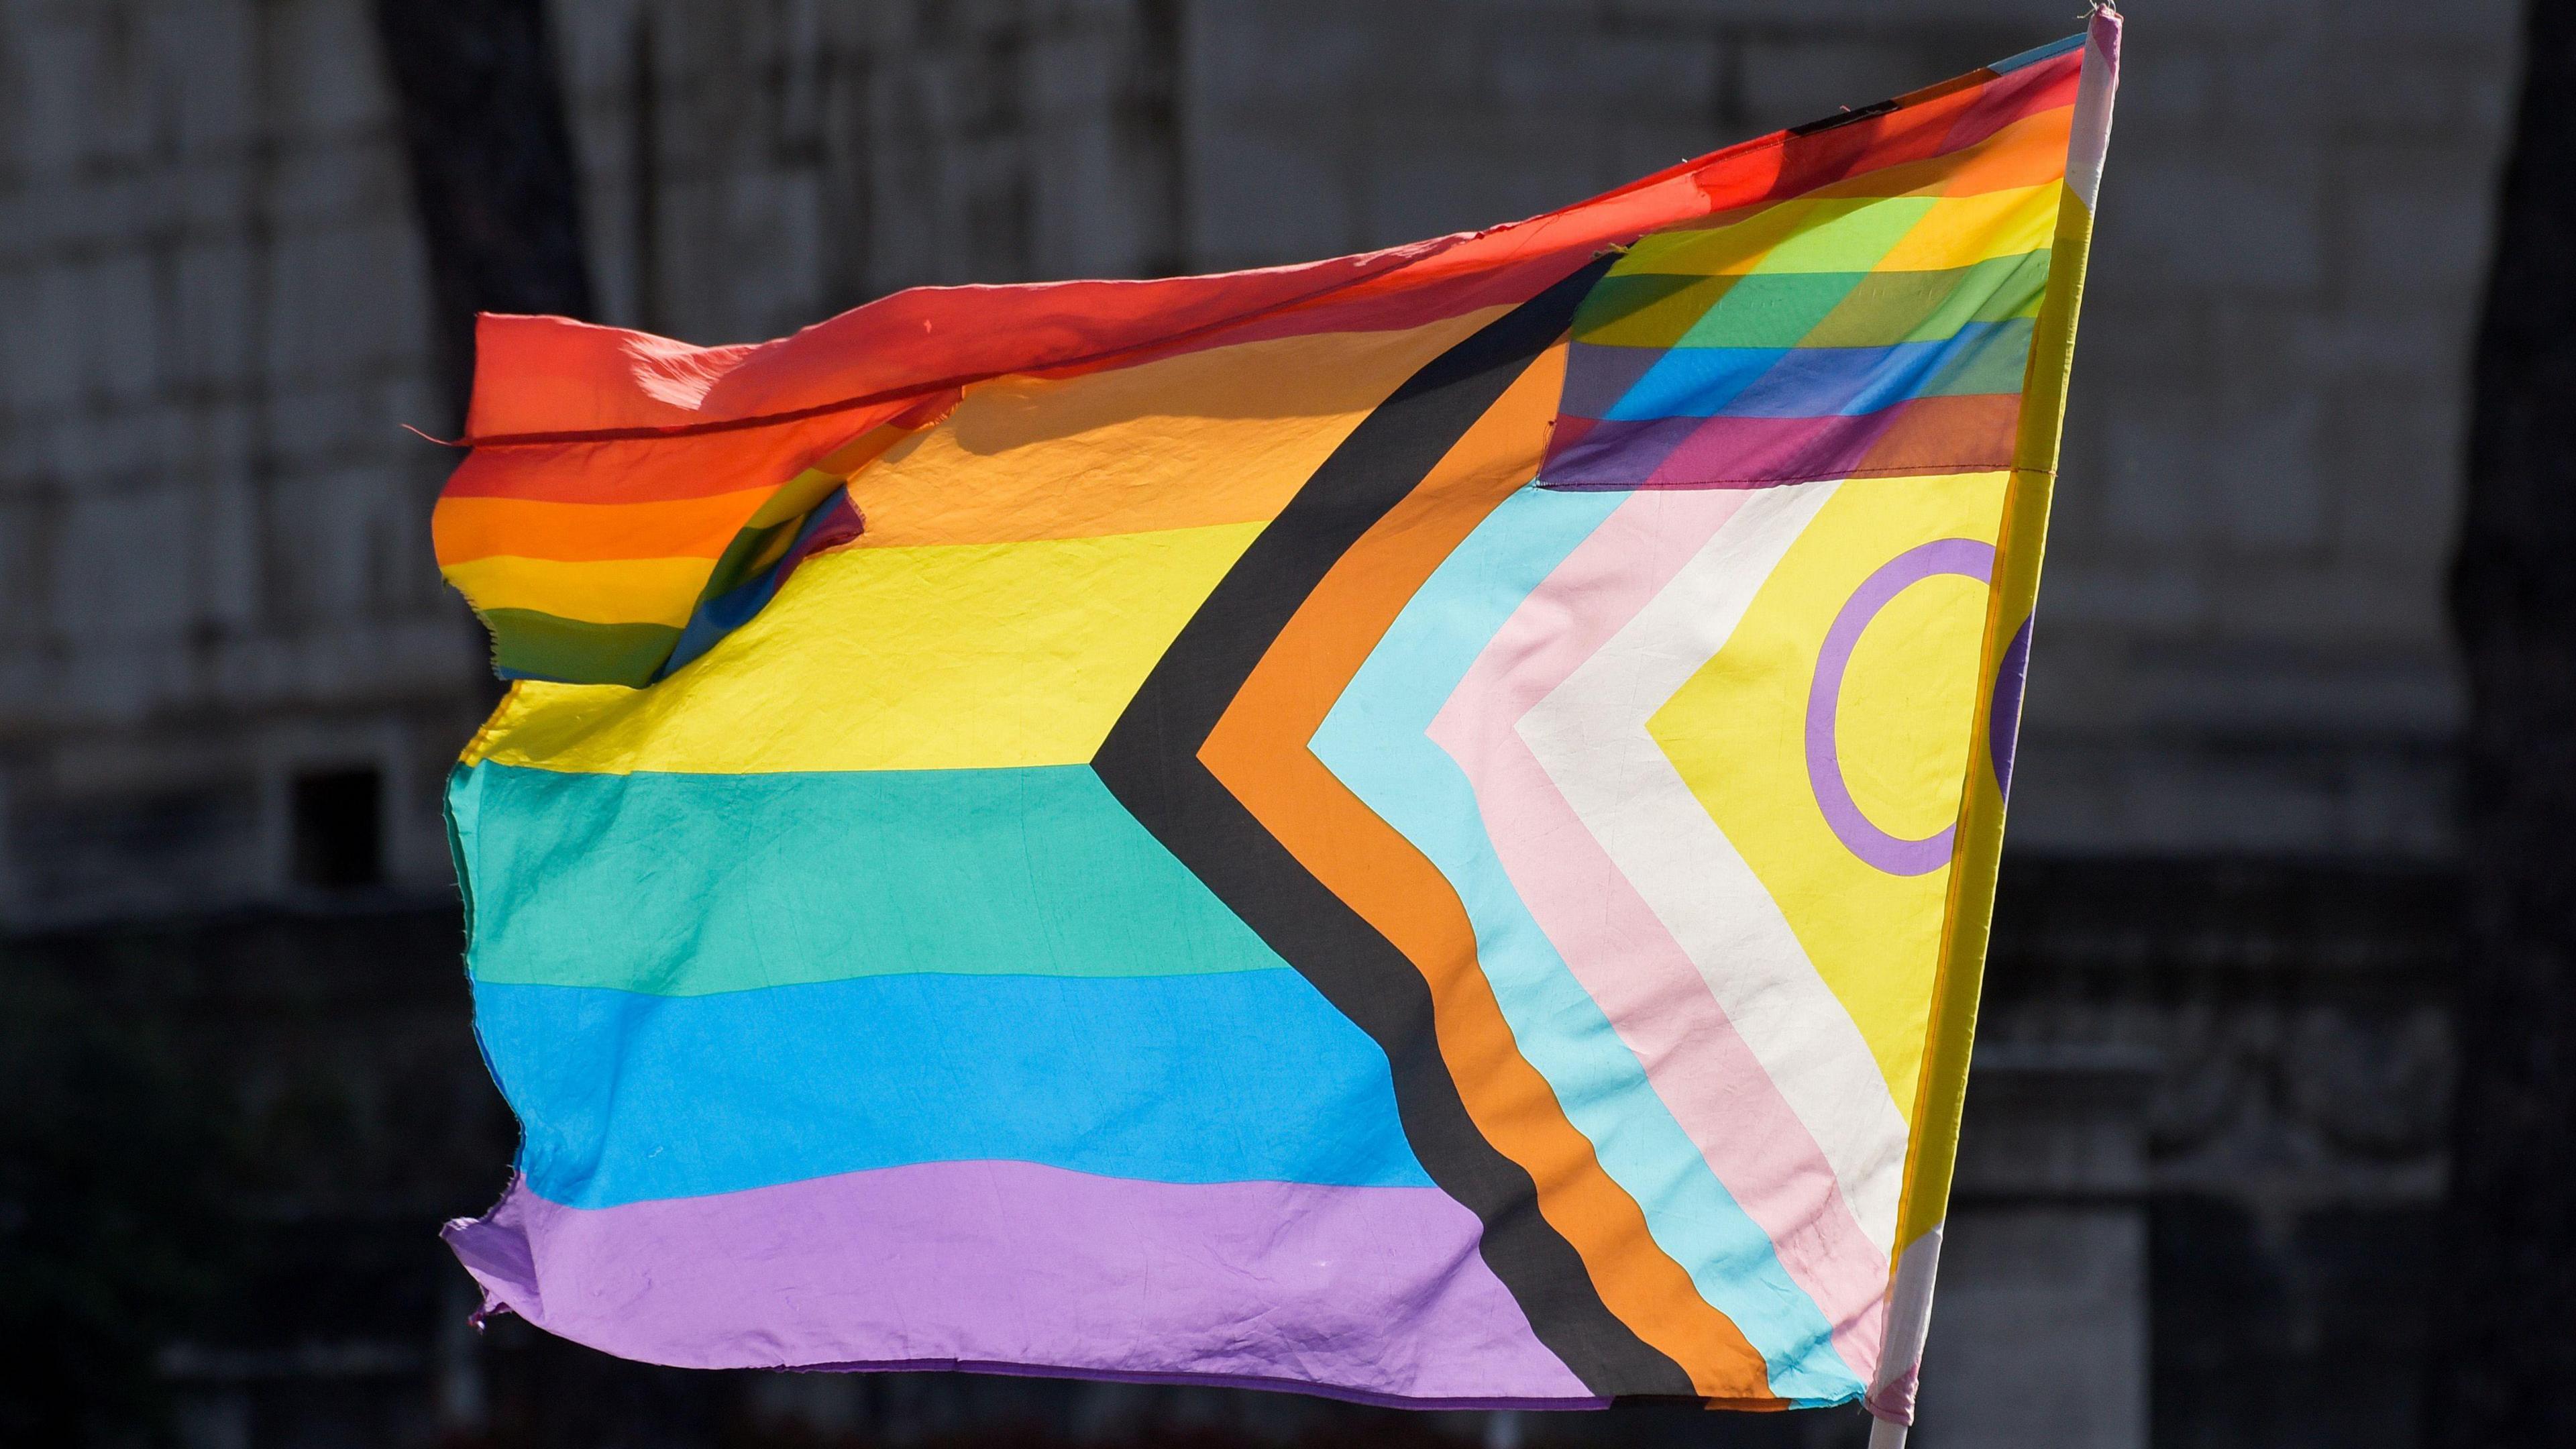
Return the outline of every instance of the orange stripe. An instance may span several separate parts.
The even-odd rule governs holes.
[[[738,490],[703,496],[627,502],[569,502],[495,495],[450,494],[440,499],[432,519],[434,551],[442,567],[498,554],[572,562],[672,557],[720,558],[743,528],[771,525],[803,513],[827,493],[918,430],[946,416],[957,403],[952,393],[926,400],[891,421],[869,428],[778,488]]]
[[[1567,1120],[1545,1079],[1521,1056],[1476,956],[1474,929],[1455,891],[1426,857],[1350,793],[1305,746],[1407,600],[1478,523],[1535,474],[1563,381],[1565,351],[1561,343],[1531,366],[1416,488],[1340,559],[1271,646],[1199,753],[1203,763],[1306,868],[1411,959],[1431,987],[1439,1047],[1479,1132],[1532,1174],[1542,1216],[1576,1248],[1607,1308],[1648,1342],[1681,1364],[1703,1397],[1776,1407],[1762,1357],[1727,1317],[1700,1297],[1686,1271],[1653,1242],[1638,1204],[1599,1167],[1591,1143]]]
[[[1006,542],[1118,535],[1269,520],[1368,413],[1426,363],[1501,313],[1492,307],[1401,331],[1308,334],[1189,352],[1120,369],[1054,378],[1014,376],[976,385],[943,422],[894,448],[854,479],[850,490],[868,525],[857,547]]]
[[[771,490],[751,489],[702,497],[631,503],[571,503],[492,496],[447,496],[440,499],[431,519],[435,554],[442,567],[500,554],[571,562],[672,557],[717,558]]]
[[[1886,197],[1920,194],[1967,196],[2055,183],[2063,178],[2073,115],[2072,105],[2063,105],[2017,119],[1986,138],[1956,152],[1881,169],[1815,191],[1815,196]]]

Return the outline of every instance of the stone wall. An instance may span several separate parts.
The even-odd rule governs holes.
[[[1129,0],[1069,0],[1046,4],[831,5],[767,0],[715,7],[681,0],[561,0],[553,8],[581,158],[595,278],[606,319],[709,344],[776,337],[902,286],[1168,273],[1185,267],[1175,222],[1179,134],[1173,87],[1180,5]]]
[[[0,920],[18,923],[274,899],[293,890],[295,780],[324,771],[374,770],[382,793],[377,846],[383,880],[434,888],[446,871],[434,789],[487,693],[473,623],[439,581],[428,552],[427,512],[449,459],[399,426],[435,422],[420,253],[364,5],[355,0],[175,4],[175,0],[10,0],[0,7],[0,853]]]
[[[2055,1282],[2071,1299],[2093,1290],[2077,1263],[2048,1244],[2124,1221],[2141,1243],[2149,1312],[2144,1384],[2155,1443],[2173,1449],[2250,1445],[2324,1449],[2413,1444],[2438,1238],[2453,1051],[2447,1020],[2460,886],[2449,871],[2400,865],[2236,860],[2007,860],[1984,996],[1953,1219],[2025,1251],[1990,1282]],[[1970,1383],[2001,1359],[2030,1315],[1988,1311],[1946,1258],[1936,1332]],[[2126,1123],[2074,1091],[2055,1104],[2013,1089],[2052,1062],[2081,1074],[2124,1061],[2137,1076]],[[2092,1156],[2051,1158],[2032,1130],[2078,1113],[2051,1141],[2091,1147]],[[2058,1320],[2080,1330],[2062,1352],[2087,1357],[2100,1314]],[[1940,1413],[1943,1363],[1926,1358],[1926,1421]]]
[[[2466,358],[2512,84],[2514,5],[2501,0],[2425,5],[2199,1],[2138,6],[2085,312],[2017,790],[2016,845],[2056,852],[2106,849],[2439,857],[2451,849],[2450,750],[2462,704],[2439,599],[2460,483]]]

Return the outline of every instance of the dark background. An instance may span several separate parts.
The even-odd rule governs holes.
[[[1857,1415],[1399,1415],[1283,1395],[959,1377],[698,1374],[621,1365],[502,1320],[480,1335],[436,1223],[485,1208],[504,1183],[514,1132],[473,1051],[436,789],[494,694],[471,617],[434,574],[425,520],[451,455],[400,430],[454,431],[475,309],[564,311],[710,343],[771,337],[905,285],[1211,270],[1329,255],[1539,211],[1727,142],[1892,94],[2077,29],[2067,0],[1012,1],[856,4],[790,0],[0,0],[0,1442],[232,1446],[1069,1443],[1848,1443]],[[1917,1441],[1930,1447],[2571,1443],[2570,1239],[2567,821],[2576,814],[2576,506],[2567,436],[2576,31],[2501,0],[2138,0],[2094,259],[1963,1163]]]

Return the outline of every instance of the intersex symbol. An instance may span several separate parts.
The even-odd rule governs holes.
[[[1938,869],[1950,860],[1956,823],[1918,840],[1896,836],[1871,821],[1850,793],[1839,756],[1837,732],[1843,681],[1855,649],[1870,624],[1901,593],[1916,584],[1941,576],[1961,576],[1983,584],[1991,580],[1996,551],[1986,542],[1964,538],[1946,538],[1921,544],[1897,555],[1864,579],[1838,612],[1819,651],[1806,713],[1805,752],[1812,791],[1828,824],[1842,844],[1865,863],[1895,876],[1920,876]],[[1995,684],[1993,753],[2000,780],[2008,781],[2011,729],[2004,692],[2010,690],[2009,713],[2016,716],[2029,628],[2026,624],[2004,659]]]

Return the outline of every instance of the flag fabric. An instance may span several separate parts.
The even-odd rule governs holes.
[[[1725,150],[1535,220],[1312,265],[1198,278],[911,290],[765,346],[702,348],[558,319],[486,317],[466,457],[435,515],[440,564],[488,622],[509,692],[454,771],[448,801],[481,1047],[525,1130],[507,1195],[445,1234],[496,1310],[620,1356],[692,1367],[933,1368],[1285,1387],[1395,1404],[1572,1407],[1657,1395],[1746,1408],[1845,1403],[1908,1419],[1945,1207],[2077,303],[2115,76],[2119,20],[2103,11],[2083,35],[1899,99]]]

